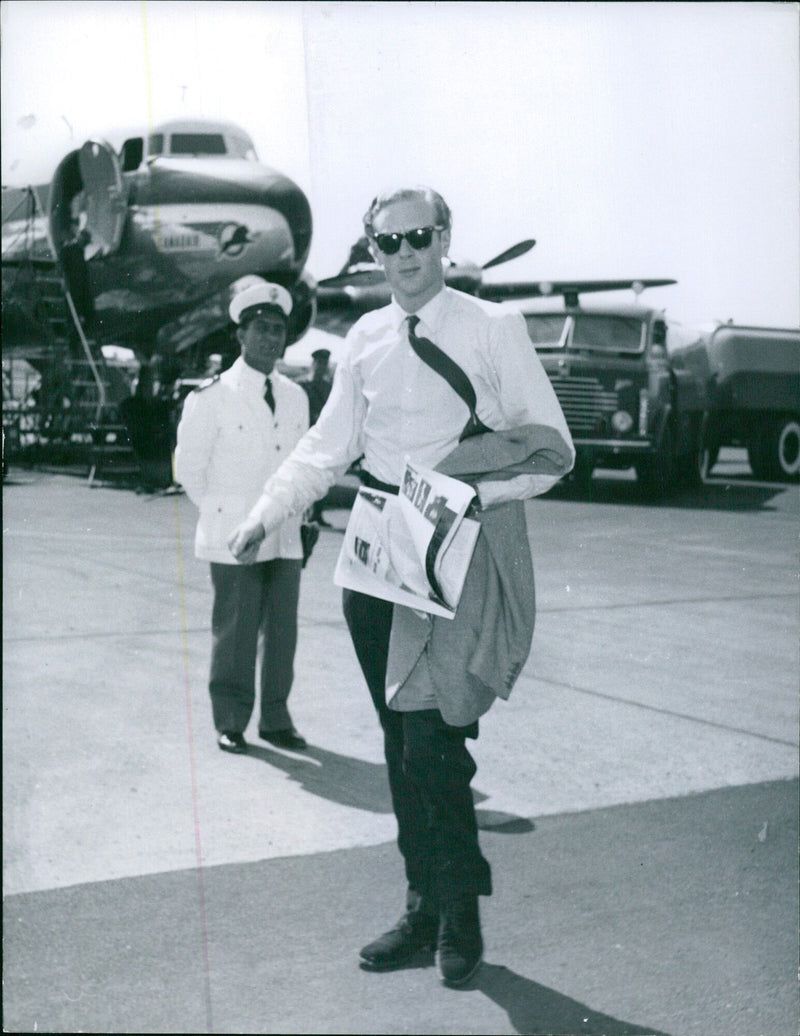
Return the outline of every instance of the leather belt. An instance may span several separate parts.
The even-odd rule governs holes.
[[[373,476],[363,468],[360,473],[360,477],[363,484],[368,488],[377,490],[394,495],[399,495],[399,486],[394,485],[383,482]]]

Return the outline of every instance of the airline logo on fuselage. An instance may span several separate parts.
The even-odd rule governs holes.
[[[166,233],[158,241],[159,250],[163,252],[176,252],[190,250],[197,250],[205,247],[200,235],[195,233]]]
[[[238,257],[252,240],[248,227],[240,223],[230,223],[223,227],[219,236],[219,242],[220,254],[232,258]]]

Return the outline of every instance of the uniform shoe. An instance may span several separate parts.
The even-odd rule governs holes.
[[[223,731],[218,736],[217,742],[220,749],[224,751],[239,754],[247,752],[247,743],[242,733],[227,731]]]
[[[307,748],[307,742],[303,736],[292,726],[292,727],[271,731],[267,731],[259,729],[259,737],[264,740],[278,747],[294,750],[302,750]]]
[[[468,982],[476,972],[481,963],[483,951],[483,943],[481,934],[477,896],[463,896],[446,906],[442,913],[438,934],[437,964],[440,977],[445,984],[451,986],[461,986]]]
[[[397,925],[360,950],[361,966],[367,970],[378,971],[386,971],[399,968],[406,964],[421,950],[433,950],[436,946],[438,923],[436,918],[416,910],[410,910],[398,921]]]

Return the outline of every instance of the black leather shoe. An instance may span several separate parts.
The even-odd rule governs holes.
[[[462,986],[470,980],[479,968],[483,952],[483,943],[481,934],[477,896],[464,896],[455,902],[446,906],[442,913],[438,936],[437,963],[439,974],[445,985],[452,986]]]
[[[409,911],[400,920],[395,927],[382,935],[377,939],[360,950],[361,966],[367,970],[378,971],[386,971],[399,968],[406,964],[421,950],[434,950],[436,943],[438,926],[437,919],[417,911]]]
[[[221,732],[218,736],[218,745],[221,750],[237,754],[241,754],[247,752],[247,743],[242,733],[226,731],[228,732]]]
[[[259,730],[259,737],[264,740],[278,747],[293,750],[302,750],[307,748],[307,742],[294,727],[272,731]]]

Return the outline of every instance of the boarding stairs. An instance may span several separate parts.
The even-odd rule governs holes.
[[[17,263],[10,272],[4,269],[4,277],[12,277],[15,300],[27,317],[30,333],[23,344],[15,344],[8,360],[4,357],[4,389],[3,408],[4,447],[6,459],[87,466],[91,485],[112,468],[115,472],[133,474],[139,469],[126,430],[116,412],[111,372],[98,341],[89,336],[67,288],[63,270],[55,260],[47,261],[41,257]],[[25,360],[41,374],[38,391],[21,399],[14,397],[11,369],[14,358]]]

